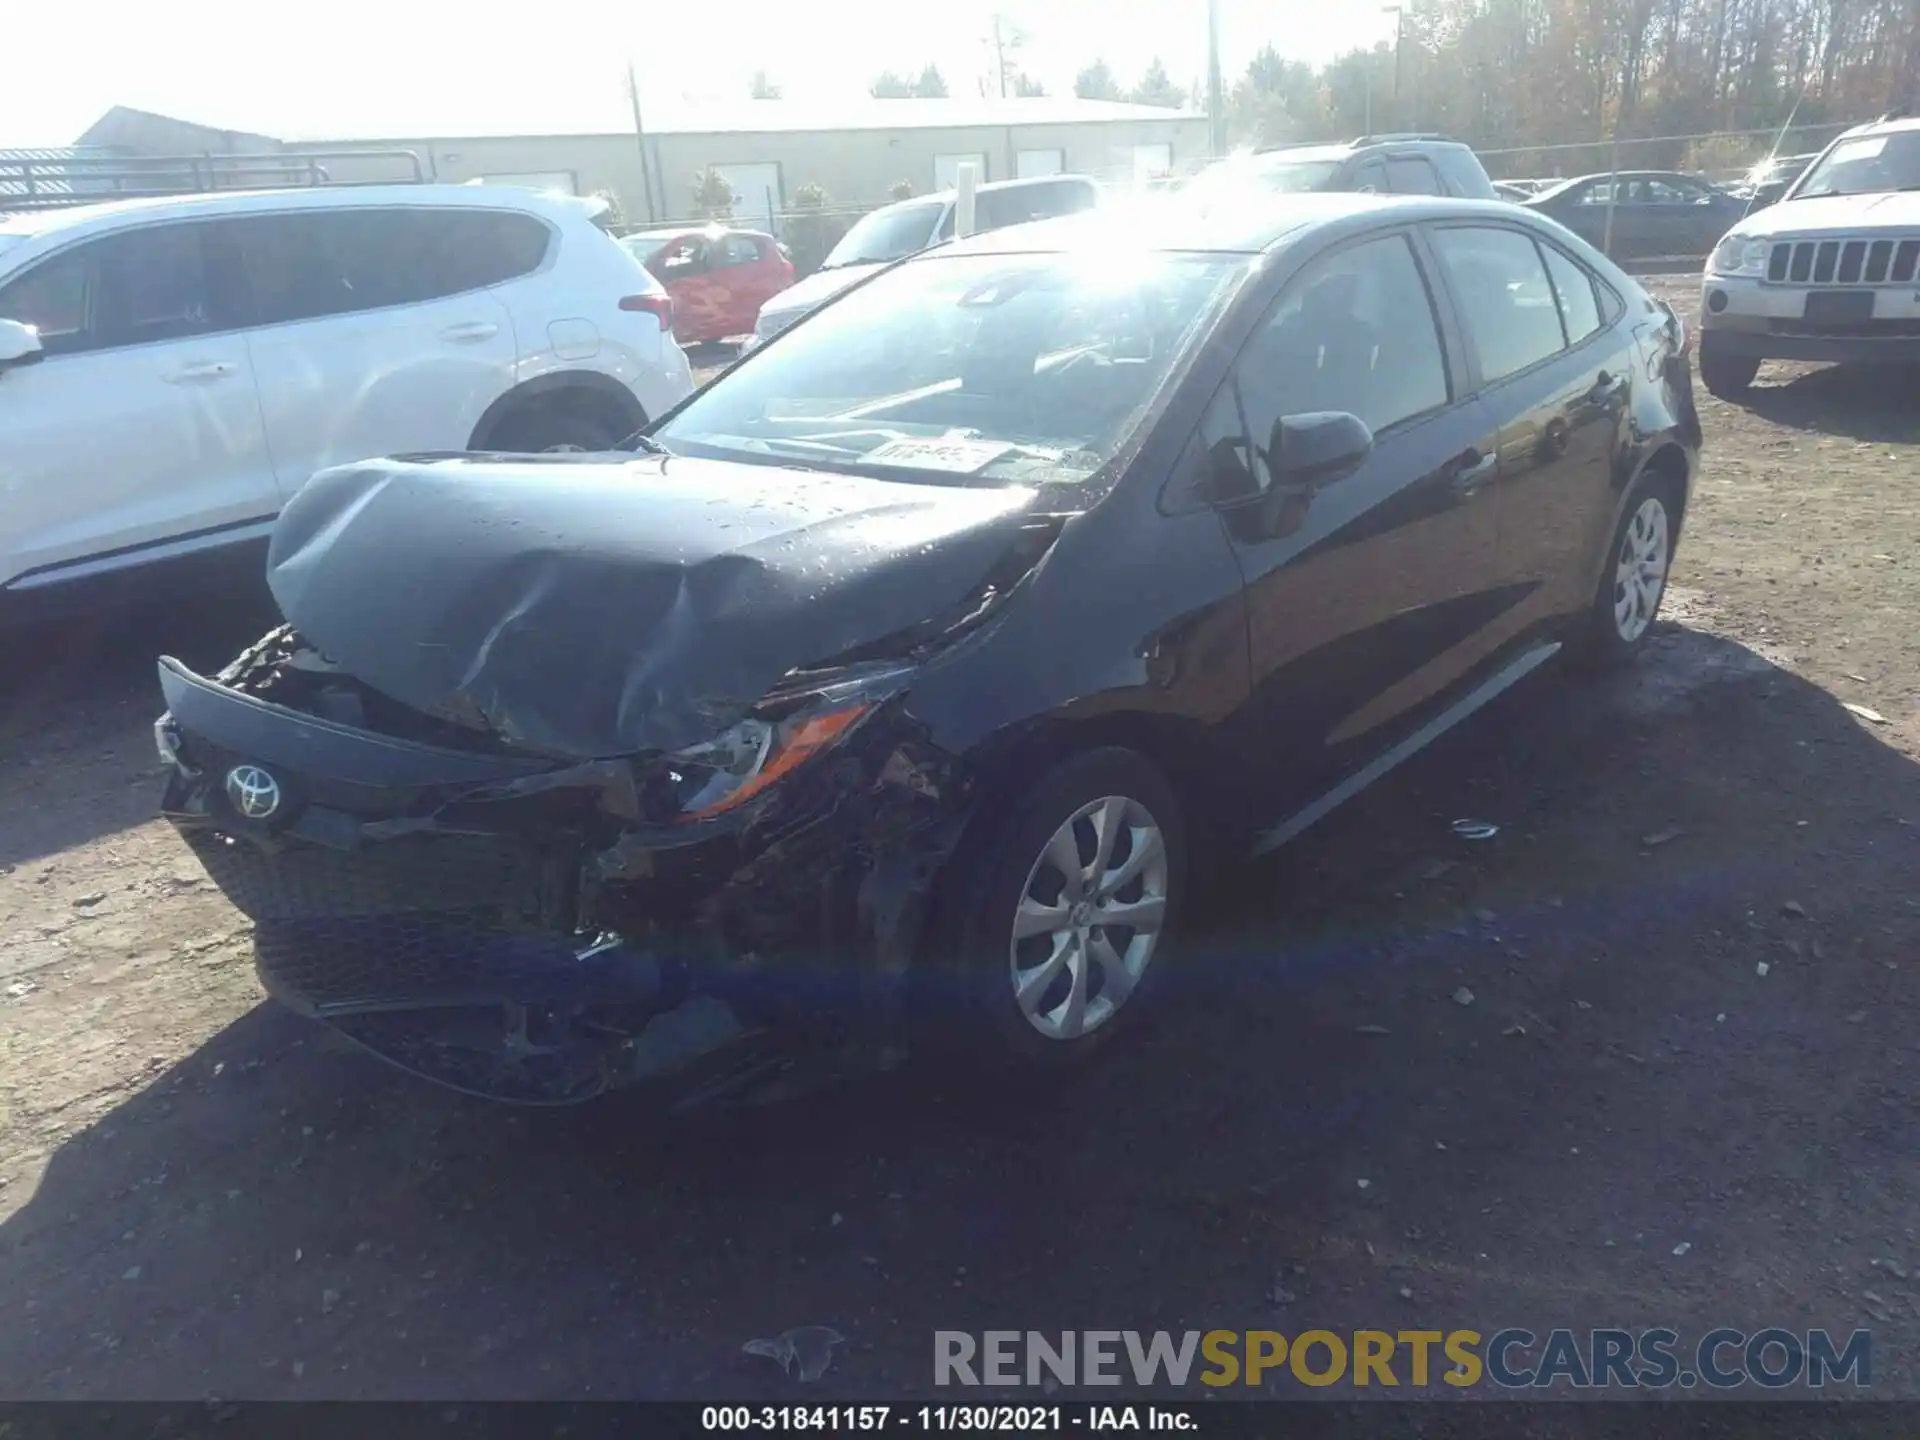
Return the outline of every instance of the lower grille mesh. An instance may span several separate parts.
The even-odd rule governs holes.
[[[540,927],[542,866],[535,851],[485,837],[427,837],[394,841],[351,853],[298,844],[272,853],[247,840],[197,830],[186,837],[210,875],[233,903],[254,920],[256,957],[263,981],[275,995],[305,1009],[401,1002],[421,1003],[541,991],[572,959],[567,937]]]

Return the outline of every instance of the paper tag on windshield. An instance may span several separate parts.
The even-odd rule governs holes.
[[[906,439],[891,440],[867,453],[864,458],[868,463],[960,473],[974,473],[982,470],[1015,447],[1003,442],[958,438]]]

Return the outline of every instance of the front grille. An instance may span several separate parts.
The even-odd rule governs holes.
[[[1769,282],[1814,285],[1868,286],[1913,284],[1920,267],[1920,238],[1870,238],[1864,237],[1820,240],[1777,241],[1770,251],[1767,275]]]
[[[317,1011],[540,993],[571,960],[572,948],[565,935],[543,927],[543,868],[536,853],[525,847],[485,837],[413,837],[345,853],[301,844],[274,851],[202,828],[185,836],[215,882],[253,922],[256,959],[263,982],[272,994],[300,1008]]]

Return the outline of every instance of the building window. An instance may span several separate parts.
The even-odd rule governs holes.
[[[939,154],[934,157],[934,187],[936,191],[949,190],[957,187],[959,166],[970,161],[975,167],[975,183],[984,183],[988,178],[986,156],[983,152]]]
[[[1058,148],[1024,149],[1016,153],[1016,178],[1037,178],[1057,175],[1064,172],[1064,151]]]

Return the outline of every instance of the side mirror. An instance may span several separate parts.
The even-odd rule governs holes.
[[[1267,462],[1277,488],[1319,488],[1345,479],[1359,469],[1373,450],[1374,440],[1370,428],[1355,415],[1344,412],[1313,412],[1280,417],[1274,424],[1270,437]]]
[[[37,362],[44,358],[44,352],[37,331],[32,327],[11,319],[0,318],[0,370]]]

